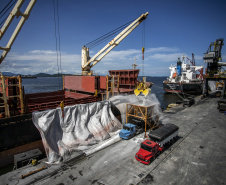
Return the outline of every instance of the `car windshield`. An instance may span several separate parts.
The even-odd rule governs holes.
[[[128,127],[124,125],[123,128],[125,130],[130,131],[130,127]]]
[[[149,146],[142,143],[141,146],[141,148],[147,151],[151,152],[152,151],[152,147]]]

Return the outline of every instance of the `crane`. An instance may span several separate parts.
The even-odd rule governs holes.
[[[122,31],[112,40],[104,47],[94,56],[91,58],[89,55],[89,48],[84,46],[82,48],[81,62],[82,68],[82,74],[85,75],[92,75],[92,71],[90,69],[95,65],[105,56],[116,46],[135,29],[141,22],[147,18],[148,12],[144,13],[146,14],[143,14],[135,20],[128,26]],[[32,9],[34,6],[37,0],[30,0],[30,2],[27,7],[24,13],[21,12],[20,9],[23,4],[25,0],[18,0],[18,1],[15,5],[12,11],[5,22],[0,31],[0,41],[6,31],[13,20],[15,16],[21,16],[21,18],[8,43],[6,47],[0,47],[1,50],[4,50],[0,58],[0,65],[10,50],[12,45],[13,44],[23,25],[28,18]]]
[[[30,0],[30,2],[27,7],[24,13],[21,12],[20,9],[23,4],[26,1],[24,0],[18,0],[14,7],[12,11],[9,15],[4,24],[0,30],[0,40],[1,40],[6,31],[12,22],[16,15],[17,16],[21,16],[21,18],[10,39],[6,47],[0,47],[1,50],[4,50],[0,58],[0,65],[2,62],[5,58],[9,51],[10,51],[11,47],[20,31],[25,22],[28,18],[32,9],[34,6],[37,0]]]
[[[211,42],[211,43],[206,53],[204,53],[204,57],[203,58],[205,63],[207,63],[207,72],[211,77],[215,75],[213,74],[217,74],[222,71],[221,70],[222,66],[226,66],[226,63],[224,62],[222,62],[221,53],[222,46],[224,45],[223,41],[225,40],[222,38],[220,38],[215,41],[216,42]]]
[[[104,57],[115,47],[135,29],[141,22],[147,18],[148,12],[144,13],[146,14],[143,14],[134,21],[122,31],[112,40],[95,55],[91,58],[89,55],[89,48],[84,46],[82,47],[81,58],[82,71],[82,75],[91,75],[93,74],[91,70],[91,68],[101,61],[102,58]]]

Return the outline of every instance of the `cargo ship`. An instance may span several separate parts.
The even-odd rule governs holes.
[[[11,77],[1,76],[0,83],[1,83],[0,92],[0,102],[2,105],[0,109],[1,116],[0,121],[0,141],[1,139],[0,148],[0,154],[1,158],[0,163],[0,167],[13,163],[13,155],[37,148],[44,153],[45,153],[39,132],[32,122],[32,112],[37,111],[42,111],[48,109],[54,109],[61,106],[60,105],[63,101],[65,106],[90,103],[104,100],[118,94],[132,94],[136,85],[139,72],[139,69],[132,69],[130,70],[110,70],[108,76],[83,76],[69,75],[63,76],[63,86],[62,90],[49,92],[27,94],[23,93],[22,80],[20,76],[16,77]],[[115,81],[114,86],[112,86],[112,81]]]
[[[58,107],[64,108],[64,106],[90,103],[108,99],[112,96],[125,93],[128,94],[132,94],[138,79],[139,69],[125,70],[110,70],[109,75],[105,76],[94,75],[92,68],[98,63],[115,47],[135,29],[142,22],[147,18],[149,12],[146,12],[128,24],[119,27],[117,32],[113,31],[100,37],[86,44],[82,47],[81,60],[82,75],[67,75],[63,76],[63,85],[62,90],[51,92],[29,94],[25,94],[22,84],[22,78],[20,75],[17,77],[9,77],[1,75],[0,80],[0,131],[0,158],[1,156],[0,167],[13,163],[13,156],[19,153],[38,148],[44,153],[45,153],[41,140],[40,134],[38,130],[32,122],[32,112],[37,111],[42,111],[48,109],[54,109]],[[13,34],[6,47],[0,47],[4,50],[0,58],[0,64],[2,63],[10,50],[13,43],[30,13],[37,0],[33,0],[28,4],[26,11],[26,19],[22,18],[18,25],[14,31],[18,34]],[[0,31],[2,37],[14,18],[18,16],[18,12],[24,1],[18,1],[14,7]],[[103,36],[104,36],[104,39],[115,37],[109,42],[97,53],[92,58],[89,54],[89,50],[90,46],[97,45],[103,42]]]
[[[181,93],[196,94],[200,94],[202,93],[203,85],[203,66],[196,66],[194,60],[191,61],[191,60],[187,58],[183,55],[181,58],[182,58],[182,63],[180,58],[179,57],[177,63],[176,67],[171,65],[169,68],[170,70],[170,75],[167,79],[163,81],[163,88],[165,92],[170,93]],[[190,61],[188,63],[187,59],[188,60]]]

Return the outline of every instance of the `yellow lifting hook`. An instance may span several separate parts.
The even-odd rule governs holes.
[[[64,103],[63,100],[60,104],[61,109],[62,113],[62,117],[64,117]]]
[[[144,60],[144,53],[145,49],[146,48],[142,47],[142,60]]]

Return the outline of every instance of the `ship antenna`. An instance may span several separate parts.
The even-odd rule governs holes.
[[[135,61],[133,65],[132,65],[135,70],[137,65],[136,62],[136,56],[134,60],[135,60]]]
[[[185,59],[184,61],[185,58],[184,53],[182,57],[183,63],[185,63]]]

